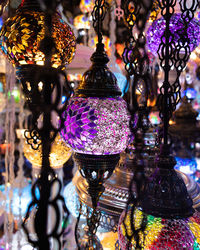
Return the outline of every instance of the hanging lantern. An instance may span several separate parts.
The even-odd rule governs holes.
[[[94,0],[81,0],[80,2],[80,6],[79,6],[82,13],[87,13],[92,12],[92,11],[94,7]]]
[[[98,201],[104,190],[103,184],[112,174],[120,158],[120,152],[125,149],[129,138],[129,113],[125,101],[120,97],[121,92],[117,84],[117,80],[113,73],[108,69],[107,64],[109,60],[105,52],[104,47],[102,34],[101,27],[98,31],[98,42],[96,45],[96,50],[91,57],[92,65],[84,74],[81,82],[75,91],[75,95],[70,100],[67,109],[63,114],[65,121],[65,128],[61,130],[61,135],[69,146],[75,151],[74,159],[82,176],[87,180],[88,186],[88,192],[91,198],[93,211],[87,218],[87,228],[83,237],[79,241],[80,245],[80,249],[101,249],[100,244],[95,234],[100,217],[97,209]],[[104,1],[96,1],[94,12],[94,20],[100,28],[105,15],[106,10]]]
[[[0,34],[0,45],[2,51],[7,57],[12,64],[17,67],[20,67],[28,65],[44,65],[45,56],[43,52],[39,50],[40,41],[44,39],[45,33],[45,14],[40,9],[40,5],[33,0],[27,0],[22,2],[20,6],[17,10],[16,15],[7,19],[2,28]],[[56,50],[51,59],[52,67],[62,67],[71,62],[74,56],[76,43],[74,34],[70,27],[61,19],[57,12],[53,17],[53,25],[52,36],[56,46]]]
[[[161,18],[153,22],[149,29],[148,29],[146,38],[147,40],[147,44],[150,51],[156,56],[158,50],[161,43],[161,38],[163,35],[165,30],[166,24],[165,20],[162,16]],[[180,37],[180,34],[184,34],[184,22],[179,13],[178,14],[176,13],[175,15],[174,13],[170,19],[170,28],[169,28],[174,37],[173,39],[172,48],[177,45]],[[197,47],[200,42],[200,26],[198,21],[194,18],[190,21],[190,22],[187,29],[187,32],[190,43],[190,51],[192,51]]]
[[[50,164],[52,168],[57,168],[62,167],[64,163],[68,161],[68,160],[71,156],[71,152],[70,148],[67,147],[62,139],[58,133],[52,145],[50,156]],[[31,162],[34,167],[41,167],[42,165],[42,150],[41,146],[36,150],[33,149],[30,144],[29,145],[25,139],[24,146],[24,156]]]
[[[129,207],[126,218],[125,217],[125,213],[122,214],[119,223],[118,233],[120,245],[122,250],[131,249],[135,249],[136,243],[134,237],[129,244],[126,238],[126,229],[127,233],[130,237],[134,234],[131,227],[132,217],[134,221],[134,226],[136,230],[140,228],[145,219],[146,223],[144,230],[139,233],[139,239],[142,249],[147,249],[151,250],[156,249],[200,249],[200,214],[196,213],[193,216],[186,219],[166,219],[145,214],[139,209],[135,209],[134,213],[135,214],[131,215],[131,207]]]
[[[88,17],[84,15],[79,15],[75,17],[74,20],[74,26],[77,27],[75,28],[79,30],[82,29],[90,29],[90,22],[89,17]]]

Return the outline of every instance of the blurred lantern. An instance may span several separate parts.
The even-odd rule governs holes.
[[[153,22],[149,29],[148,28],[146,39],[147,37],[147,44],[150,51],[156,56],[158,50],[161,43],[161,38],[163,35],[166,27],[165,20],[162,16],[161,18]],[[179,40],[181,32],[184,33],[184,22],[179,13],[178,14],[176,13],[175,15],[174,13],[170,19],[170,28],[169,28],[174,37],[173,40],[172,46],[176,46]],[[200,26],[198,21],[194,18],[190,22],[187,29],[187,32],[190,43],[190,51],[193,51],[198,45],[200,41]]]
[[[80,3],[80,5],[79,6],[82,13],[87,13],[92,12],[94,5],[94,0],[81,0]]]
[[[19,88],[16,86],[15,85],[13,89],[10,93],[10,91],[8,91],[8,98],[10,99],[12,95],[14,97],[15,103],[19,103],[20,102],[20,98],[21,96]]]
[[[197,119],[198,113],[197,111],[193,109],[192,105],[188,101],[187,97],[185,96],[182,100],[182,102],[179,108],[174,112],[175,122],[174,124],[169,127],[169,132],[173,140],[179,142],[184,142],[187,147],[193,142],[197,141],[196,140],[199,136],[200,130]]]
[[[5,142],[2,144],[0,144],[0,154],[4,154],[2,155],[6,154],[6,151],[11,149],[11,145]]]
[[[109,37],[105,36],[103,36],[103,43],[105,47],[105,51],[106,51],[109,57],[111,54],[111,42]],[[98,41],[98,37],[96,36],[92,39],[91,40],[91,47],[95,49],[95,47]]]
[[[68,65],[67,69],[67,73],[70,75],[78,75],[82,74],[90,67],[91,63],[90,64],[90,59],[94,50],[91,48],[90,47],[78,44],[77,43],[76,51],[76,55],[74,59],[70,65]]]
[[[176,156],[175,159],[177,163],[176,162],[175,169],[176,169],[186,174],[187,174],[191,175],[195,173],[197,169],[197,163],[195,159],[196,158],[191,157],[185,158],[187,157],[180,157]]]
[[[44,21],[45,14],[40,9],[40,5],[35,1],[24,0],[20,6],[17,10],[16,15],[7,19],[2,28],[0,34],[1,38],[0,39],[1,49],[2,51],[12,63],[15,67],[20,67],[28,65],[44,65],[45,56],[43,52],[39,50],[40,42],[45,36],[45,19]],[[58,13],[54,13],[53,20],[52,37],[55,43],[56,48],[55,52],[52,56],[51,60],[52,62],[52,66],[56,68],[60,66],[62,67],[71,62],[73,58],[75,51],[75,44],[76,46],[75,38],[73,32],[69,26],[61,19]]]
[[[8,4],[9,0],[1,0],[0,3],[0,17],[2,15],[5,9],[5,8]],[[2,22],[2,18],[0,18],[1,22],[0,20],[0,28],[1,28],[3,20]]]
[[[159,116],[159,112],[157,111],[152,111],[151,113],[150,111],[149,118],[149,119],[152,125],[159,125],[161,122],[161,120]]]
[[[190,100],[191,101],[195,99],[197,95],[197,91],[193,88],[187,88],[183,93],[183,95],[187,97],[189,101]]]
[[[0,94],[0,112],[2,112],[6,105],[6,100],[5,96],[1,91]]]
[[[71,151],[65,144],[62,138],[60,138],[60,135],[57,135],[57,136],[52,144],[50,156],[50,164],[52,168],[57,168],[62,167],[64,163],[68,161],[68,160],[71,156]],[[41,146],[36,150],[33,149],[30,144],[27,143],[27,140],[25,140],[24,147],[24,156],[31,162],[34,167],[41,167],[42,165],[42,150]]]
[[[181,249],[200,249],[200,215],[197,213],[190,217],[186,219],[166,219],[145,214],[140,209],[136,209],[132,215],[131,212],[132,210],[130,206],[125,219],[125,213],[122,214],[119,223],[119,231],[118,229],[119,236],[119,240],[122,250],[131,249],[136,249],[136,242],[133,237],[132,240],[129,244],[125,235],[132,236],[133,232],[131,225],[133,220],[135,230],[139,230],[144,222],[145,219],[146,223],[142,231],[140,231],[139,236],[139,242],[143,249]]]
[[[1,16],[0,18],[0,29],[1,29],[3,25],[3,20]],[[1,10],[0,9],[0,11],[1,11]]]
[[[82,79],[82,74],[68,74],[67,76],[67,80],[70,82],[76,81],[80,82]]]
[[[11,210],[14,216],[24,216],[26,213],[27,208],[29,204],[31,201],[31,184],[27,184],[25,180],[23,184],[21,182],[21,185],[25,185],[19,190],[19,188],[13,188],[8,183],[6,188],[5,187],[5,185],[1,185],[0,188],[0,189],[4,196],[6,194],[9,189],[10,191],[11,187],[13,190],[13,194],[12,198],[11,207],[10,206],[9,199],[1,200],[0,198],[0,202],[1,206],[5,205],[5,208],[8,213],[11,209]],[[19,192],[21,192],[21,194],[19,197]],[[8,189],[6,191],[5,189]]]
[[[89,17],[88,17],[84,15],[79,15],[75,17],[74,20],[74,26],[77,27],[75,28],[79,30],[82,29],[90,29],[90,22]]]

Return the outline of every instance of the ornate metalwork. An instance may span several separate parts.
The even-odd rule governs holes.
[[[95,234],[98,224],[99,216],[96,216],[99,198],[104,190],[103,184],[106,179],[110,177],[119,159],[119,154],[115,153],[108,155],[95,155],[95,150],[93,150],[93,155],[89,155],[87,151],[80,153],[76,153],[74,156],[75,161],[78,165],[81,175],[88,181],[88,193],[90,194],[92,202],[92,213],[87,215],[87,221],[88,227],[83,238],[78,240],[78,232],[76,238],[79,249],[88,249],[88,245],[93,249],[99,249],[101,247]],[[102,25],[108,6],[107,2],[103,0],[96,0],[95,3],[93,12],[92,12],[94,24],[93,24],[98,36],[98,42],[96,46],[96,50],[90,59],[93,63],[90,69],[83,74],[83,79],[79,86],[75,91],[75,97],[83,97],[85,98],[90,97],[102,98],[101,97],[114,99],[121,95],[121,92],[118,87],[116,79],[112,72],[108,69],[107,64],[109,60],[105,52],[103,43],[102,42]],[[77,222],[76,231],[78,231],[78,220]]]
[[[186,218],[193,214],[192,201],[187,192],[185,185],[182,180],[178,178],[178,177],[173,169],[176,163],[173,157],[170,156],[170,146],[168,133],[169,121],[173,111],[175,110],[176,106],[180,99],[180,87],[179,78],[180,74],[186,65],[190,53],[189,40],[187,34],[187,26],[189,19],[184,14],[182,15],[185,25],[185,29],[183,35],[180,34],[180,37],[176,45],[174,42],[174,37],[170,30],[170,21],[175,9],[176,1],[172,0],[173,1],[161,1],[160,3],[161,13],[165,20],[166,24],[166,29],[161,39],[161,43],[158,50],[159,60],[160,58],[160,64],[164,71],[164,82],[160,89],[160,93],[158,97],[157,104],[160,111],[160,116],[163,121],[163,145],[161,146],[160,153],[156,161],[156,165],[158,168],[155,173],[149,178],[145,180],[139,203],[143,210],[147,213],[165,218],[176,218],[177,216]],[[177,72],[177,77],[174,83],[170,84],[169,75],[174,66]],[[187,8],[185,4],[185,9]]]
[[[107,231],[111,231],[116,232],[120,216],[122,212],[126,207],[127,202],[129,197],[129,185],[133,177],[133,167],[137,168],[136,162],[132,159],[126,158],[120,166],[116,167],[115,171],[109,179],[104,182],[105,190],[101,196],[98,203],[101,213],[101,217],[99,222],[99,226]],[[82,205],[82,214],[85,218],[87,216],[86,209],[88,207],[92,208],[92,203],[87,190],[88,189],[88,185],[85,179],[77,172],[74,178],[76,178],[76,189],[80,200]],[[177,172],[179,177],[183,179],[186,185],[188,192],[190,196],[193,200],[194,208],[200,208],[200,188],[199,184],[195,182],[192,178],[178,171]],[[154,172],[154,168],[145,169],[145,175],[150,176]],[[77,203],[76,208],[80,207]]]
[[[51,150],[51,144],[54,140],[58,132],[64,124],[62,117],[62,113],[66,109],[67,101],[61,106],[61,99],[64,91],[68,99],[71,95],[71,88],[67,81],[64,85],[64,87],[60,81],[60,76],[64,76],[65,80],[67,79],[63,72],[58,69],[52,69],[50,60],[52,52],[55,47],[53,41],[48,35],[51,31],[51,15],[46,15],[47,26],[46,35],[41,44],[41,50],[46,55],[45,66],[28,66],[24,69],[24,73],[21,77],[24,92],[28,106],[33,115],[34,124],[36,125],[37,118],[42,115],[42,122],[36,127],[36,131],[29,132],[28,143],[32,145],[37,145],[39,137],[42,145],[42,166],[40,176],[33,185],[32,190],[32,201],[28,208],[28,210],[23,223],[23,227],[31,244],[39,249],[51,249],[50,239],[54,240],[58,246],[58,249],[61,249],[61,242],[60,238],[64,229],[60,224],[62,217],[62,208],[68,214],[64,200],[61,194],[62,185],[61,181],[57,178],[55,172],[50,166],[49,157]],[[27,226],[28,221],[31,212],[34,207],[37,207],[34,216],[34,229],[38,239],[32,239]],[[49,207],[54,210],[55,218],[54,224],[50,231],[48,228]],[[53,112],[60,118],[60,122],[57,127],[53,123],[51,117]],[[55,190],[55,185],[57,188],[56,194],[52,196],[52,190]]]
[[[135,0],[133,1],[126,1],[124,8],[125,16],[125,20],[127,23],[129,28],[130,34],[129,40],[126,45],[123,55],[123,59],[125,64],[125,67],[129,75],[134,77],[132,85],[132,97],[131,104],[129,104],[129,109],[132,117],[131,118],[130,128],[134,136],[134,160],[137,167],[135,169],[132,165],[132,171],[134,171],[134,175],[130,183],[129,190],[129,194],[125,211],[125,219],[127,216],[128,206],[132,203],[137,204],[144,178],[144,174],[143,170],[144,164],[142,153],[142,151],[144,144],[143,136],[148,127],[148,119],[147,102],[150,91],[151,82],[149,62],[149,58],[146,52],[145,46],[146,40],[144,34],[144,30],[151,10],[153,5],[153,1],[139,1]],[[143,220],[142,226],[136,229],[134,223],[131,223],[131,235],[129,229],[129,235],[126,226],[126,236],[129,242],[131,242],[133,238],[136,242],[136,249],[141,247],[139,240],[139,234],[144,228],[145,224],[145,220]],[[138,35],[137,40],[133,34],[133,29],[135,25],[138,31]],[[136,90],[140,89],[141,97],[137,98]],[[132,207],[132,214],[133,214],[135,207]],[[133,191],[134,189],[137,193],[137,194]],[[122,223],[124,224],[124,220]]]
[[[26,130],[24,131],[24,135],[26,139],[28,144],[31,145],[32,149],[37,150],[38,150],[39,147],[42,143],[40,136],[37,130],[35,129],[31,129],[33,130]]]
[[[97,34],[98,38],[98,43],[102,43],[103,36],[102,35],[102,24],[106,14],[108,7],[109,9],[109,4],[104,0],[95,0],[95,3],[94,8],[92,12],[93,20],[93,26]]]
[[[177,44],[174,44],[173,34],[171,32],[169,28],[169,22],[175,10],[176,0],[172,0],[169,4],[165,1],[161,1],[160,4],[161,12],[166,22],[166,30],[161,39],[161,43],[159,47],[158,52],[159,57],[161,66],[165,72],[165,79],[163,85],[160,89],[160,95],[158,96],[157,105],[160,111],[160,116],[163,120],[165,127],[168,127],[168,122],[173,112],[176,108],[176,106],[180,100],[180,91],[181,87],[180,85],[179,78],[181,73],[184,69],[189,58],[190,54],[190,47],[189,45],[190,41],[187,34],[187,28],[189,23],[192,19],[194,17],[194,13],[198,5],[198,1],[194,0],[189,8],[185,0],[180,1],[180,7],[182,11],[182,15],[181,16],[184,22],[185,26],[184,32],[180,31],[180,37]],[[173,84],[169,84],[169,73],[174,66],[177,73],[176,78]],[[167,129],[164,129],[164,139],[166,145],[168,136],[166,133]]]

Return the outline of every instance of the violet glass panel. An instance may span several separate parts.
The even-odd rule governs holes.
[[[163,35],[166,27],[165,20],[162,16],[161,18],[153,22],[149,29],[148,29],[146,38],[147,40],[147,45],[150,51],[156,56],[161,42],[161,38]],[[200,41],[200,23],[194,18],[189,24],[187,31],[188,37],[189,39],[190,51],[192,51],[199,45]],[[185,27],[182,17],[181,19],[181,14],[177,13],[179,14],[173,14],[170,20],[170,30],[174,37],[173,36],[173,41],[176,46],[177,43],[180,38],[180,34],[184,34],[184,27]]]
[[[121,97],[113,98],[98,98],[94,97],[86,98],[75,97],[71,98],[67,110],[63,114],[65,120],[65,127],[61,130],[61,135],[69,146],[76,152],[80,153],[100,155],[112,154],[116,154],[121,152],[125,149],[127,145],[130,132],[129,127],[129,120],[130,118],[126,103]]]

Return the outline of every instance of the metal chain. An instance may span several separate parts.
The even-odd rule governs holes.
[[[171,118],[172,114],[175,110],[177,105],[181,98],[181,87],[179,78],[181,73],[185,68],[190,56],[190,45],[189,47],[190,40],[187,33],[188,26],[189,22],[193,19],[195,10],[196,10],[198,5],[198,1],[194,0],[190,6],[190,8],[187,7],[187,0],[180,0],[180,7],[182,12],[181,16],[183,20],[184,24],[184,30],[177,31],[180,36],[176,45],[174,41],[174,36],[170,30],[170,20],[175,10],[176,0],[166,1],[162,0],[158,3],[160,3],[161,13],[165,20],[166,24],[166,29],[161,39],[161,43],[158,50],[159,60],[160,58],[160,64],[163,69],[165,73],[165,78],[163,84],[160,89],[160,94],[158,95],[157,104],[160,112],[160,116],[163,121],[164,125],[163,135],[165,144],[168,144],[169,135],[168,134],[169,119]],[[171,85],[169,82],[169,73],[173,68],[174,67],[177,73],[175,81]]]
[[[33,74],[30,84],[32,85],[31,100],[28,104],[28,106],[33,115],[34,122],[36,125],[36,118],[40,115],[42,115],[42,123],[36,127],[36,133],[34,130],[29,138],[29,144],[37,145],[39,137],[41,139],[42,155],[42,166],[40,176],[32,186],[32,201],[29,205],[23,224],[23,227],[30,243],[35,247],[42,250],[46,250],[50,249],[51,239],[58,245],[58,249],[62,248],[61,237],[65,228],[59,224],[63,220],[61,208],[67,214],[65,221],[67,220],[69,214],[65,204],[64,198],[61,194],[62,187],[62,183],[51,167],[49,158],[51,150],[51,145],[57,134],[64,126],[64,119],[62,115],[66,108],[67,103],[72,93],[72,90],[66,75],[62,70],[51,68],[51,58],[55,45],[51,38],[52,20],[51,11],[46,10],[45,21],[46,27],[44,39],[40,42],[40,49],[45,55],[45,64],[43,67],[37,66],[32,67],[31,75]],[[31,239],[30,233],[27,225],[27,221],[30,216],[31,210],[35,207],[37,207],[34,218],[34,229],[37,236],[36,240]],[[55,222],[50,231],[48,229],[48,222],[49,210],[50,206],[54,211]],[[51,118],[53,113],[56,113],[60,120],[57,128],[55,126]],[[68,98],[62,106],[61,104],[61,99],[63,94]],[[40,82],[44,83],[42,89],[38,91],[38,83]],[[52,196],[52,191],[57,186],[57,192],[55,196]],[[64,86],[61,82],[61,77],[64,77],[65,81]],[[38,196],[38,191],[39,193],[39,199]]]
[[[125,17],[127,23],[129,28],[130,34],[129,41],[126,43],[126,47],[123,54],[123,58],[125,65],[125,67],[129,75],[134,77],[132,87],[132,106],[129,105],[129,109],[131,114],[131,122],[130,126],[134,137],[135,155],[135,159],[137,162],[138,168],[134,171],[134,175],[129,187],[129,196],[126,207],[125,212],[125,216],[123,222],[122,222],[125,229],[126,237],[128,241],[127,249],[131,249],[131,242],[134,240],[136,243],[136,249],[141,249],[141,243],[139,237],[140,233],[144,230],[146,224],[145,215],[139,228],[136,228],[133,222],[133,218],[140,194],[140,192],[144,179],[143,166],[143,162],[141,153],[144,145],[143,137],[145,132],[148,127],[148,119],[146,109],[147,101],[149,94],[151,82],[150,74],[149,59],[145,47],[146,40],[145,38],[144,31],[149,15],[151,9],[154,1],[148,1],[148,6],[146,1],[127,1],[124,7]],[[142,85],[145,91],[145,100],[140,103],[138,101],[136,94],[138,83]],[[125,226],[125,222],[129,212],[131,212],[131,235],[126,225]],[[135,25],[139,33],[135,40],[133,34],[133,29]],[[137,196],[133,191],[133,186],[135,186],[137,191]],[[129,205],[134,204],[134,207]]]
[[[107,10],[109,6],[109,4],[104,0],[96,0],[95,3],[93,11],[92,10],[93,24],[94,30],[96,31],[98,38],[98,43],[102,43],[103,38],[102,33],[102,24],[106,14]]]

